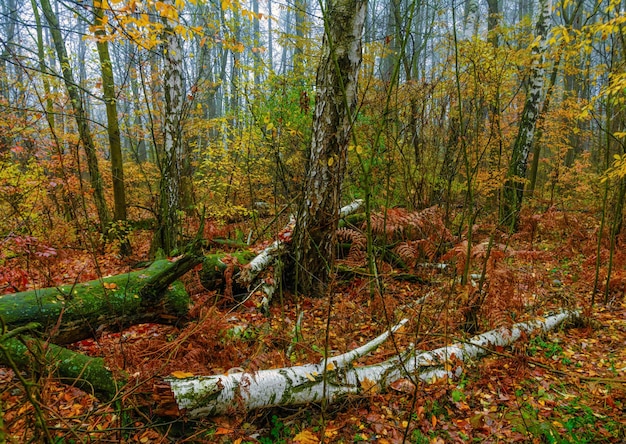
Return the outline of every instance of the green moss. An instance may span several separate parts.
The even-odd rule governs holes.
[[[25,338],[24,342],[15,338],[6,338],[1,340],[3,348],[11,357],[14,363],[21,369],[31,369],[36,355],[40,356],[36,350],[45,350],[43,356],[47,365],[54,367],[56,375],[63,379],[67,383],[94,394],[100,399],[106,401],[111,400],[116,394],[125,381],[117,381],[106,367],[103,359],[90,357],[53,344],[46,344],[33,338]],[[0,362],[7,364],[8,360],[4,353],[0,351]],[[34,354],[29,350],[35,350]]]
[[[155,262],[147,269],[79,284],[21,292],[0,297],[0,311],[5,323],[11,326],[22,325],[27,322],[36,321],[46,326],[55,325],[63,309],[63,323],[83,320],[106,314],[117,316],[135,313],[142,308],[142,302],[138,295],[139,291],[150,277],[167,268],[171,263],[165,260]],[[169,313],[181,315],[186,313],[189,301],[183,285],[179,282],[172,284],[163,297]]]

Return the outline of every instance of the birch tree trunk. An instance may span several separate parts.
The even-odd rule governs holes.
[[[462,371],[461,365],[465,360],[486,354],[490,347],[510,345],[525,333],[547,332],[567,319],[579,317],[578,312],[563,312],[543,319],[516,324],[509,328],[502,328],[478,335],[465,342],[460,342],[428,352],[416,353],[410,348],[403,353],[379,364],[357,367],[351,365],[355,360],[373,351],[391,335],[398,331],[408,320],[404,320],[388,331],[363,346],[341,355],[323,360],[319,363],[286,368],[264,370],[253,373],[237,373],[204,377],[167,378],[164,385],[157,384],[160,405],[157,409],[168,413],[184,410],[191,418],[224,413],[238,407],[246,410],[266,407],[296,405],[326,400],[330,402],[348,394],[363,395],[386,388],[399,378],[416,376],[425,381],[445,377],[458,377]]]
[[[54,12],[49,0],[40,0],[41,7],[49,26],[59,62],[61,66],[64,82],[67,89],[78,128],[79,136],[86,154],[91,186],[93,190],[94,201],[100,221],[100,230],[104,234],[110,221],[110,217],[104,194],[102,180],[99,169],[95,145],[88,125],[88,121],[80,91],[75,81],[71,65],[64,42],[58,18]]]
[[[174,29],[175,24],[172,19],[164,18],[165,28],[163,32],[164,82],[165,107],[164,112],[164,138],[163,147],[158,164],[161,174],[161,179],[159,188],[160,200],[158,215],[159,226],[153,244],[153,253],[160,247],[167,254],[171,253],[178,245],[179,231],[180,183],[180,176],[182,136],[182,119],[184,91],[183,74],[183,52],[179,38]]]
[[[512,230],[516,230],[519,223],[519,217],[524,189],[524,181],[526,176],[529,154],[533,144],[536,124],[538,117],[544,86],[544,55],[548,45],[547,36],[550,25],[551,5],[551,0],[540,0],[540,13],[536,25],[536,40],[532,49],[533,55],[532,69],[529,80],[529,89],[520,120],[518,134],[514,143],[506,181],[504,185],[502,208],[500,218],[500,223],[505,226],[509,226]]]
[[[322,46],[322,58],[317,72],[316,87],[317,92],[313,126],[313,134],[304,186],[304,193],[297,219],[294,241],[296,260],[296,275],[298,288],[307,294],[323,297],[335,255],[336,231],[339,218],[341,187],[347,163],[347,149],[349,144],[357,98],[357,79],[362,57],[361,50],[361,41],[366,9],[366,0],[327,0],[324,11],[325,34]]]

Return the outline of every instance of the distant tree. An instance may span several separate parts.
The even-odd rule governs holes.
[[[82,145],[86,155],[91,184],[95,204],[100,222],[100,230],[104,235],[110,222],[110,216],[104,194],[103,183],[98,164],[98,159],[94,142],[88,123],[88,119],[81,91],[75,80],[57,15],[55,13],[49,0],[40,0],[41,7],[48,23],[63,76],[64,81],[70,100]]]
[[[115,87],[115,83],[104,21],[105,16],[101,0],[93,0],[96,43],[100,63],[103,97],[106,109],[107,126],[110,154],[114,201],[114,221],[123,222],[127,220],[126,209],[126,201],[124,175],[122,151],[117,108],[117,101]],[[129,244],[123,231],[118,228],[117,236],[121,241],[121,249],[123,254],[130,254]]]
[[[323,11],[325,31],[322,46],[322,56],[317,72],[316,89],[317,93],[314,114],[313,131],[304,186],[304,194],[299,208],[294,241],[296,264],[297,286],[303,293],[319,296],[324,296],[335,255],[336,233],[339,214],[342,182],[346,167],[348,147],[355,118],[358,71],[362,60],[361,47],[361,38],[366,12],[366,0],[327,0]]]

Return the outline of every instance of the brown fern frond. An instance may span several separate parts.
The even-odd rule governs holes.
[[[367,246],[367,237],[361,232],[355,229],[344,227],[337,230],[337,236],[338,240],[346,242],[351,242],[350,248],[347,256],[345,260],[348,263],[355,264],[361,264],[365,258]]]
[[[452,235],[443,222],[444,213],[441,208],[437,206],[433,206],[420,211],[410,212],[403,208],[389,208],[380,213],[373,213],[370,220],[373,234],[378,236],[385,235],[391,238],[406,240],[415,240],[427,238],[435,238],[439,241],[449,241],[453,239]]]
[[[401,260],[410,265],[414,264],[418,255],[418,251],[415,247],[413,242],[410,241],[406,242],[402,242],[394,247],[393,252],[399,256]]]
[[[452,262],[456,264],[457,272],[458,274],[462,273],[466,259],[467,247],[467,241],[465,240],[458,243],[452,248],[445,253],[440,259],[443,262]]]

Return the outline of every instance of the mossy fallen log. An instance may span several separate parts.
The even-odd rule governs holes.
[[[182,284],[175,280],[202,260],[185,256],[176,262],[162,260],[156,261],[147,269],[78,284],[34,290],[0,296],[0,315],[9,328],[19,327],[31,322],[37,322],[53,343],[60,344],[70,343],[90,337],[103,330],[119,330],[134,324],[149,322],[175,322],[186,315],[189,303],[189,297]]]
[[[88,356],[59,346],[26,336],[20,338],[7,336],[0,338],[0,363],[7,365],[16,370],[22,370],[31,371],[36,368],[44,366],[54,369],[54,373],[66,384],[75,386],[88,393],[92,394],[102,401],[110,401],[118,394],[120,389],[125,383],[123,375],[115,375],[106,367],[103,359]]]
[[[249,263],[256,255],[250,251],[242,251],[233,253],[217,253],[205,256],[202,263],[202,269],[199,275],[200,281],[204,288],[211,290],[216,290],[224,292],[228,279],[225,273],[230,267],[233,277],[238,276],[242,266]],[[232,292],[234,294],[246,292],[246,288],[243,284],[239,284],[234,278],[230,284],[233,285]]]

